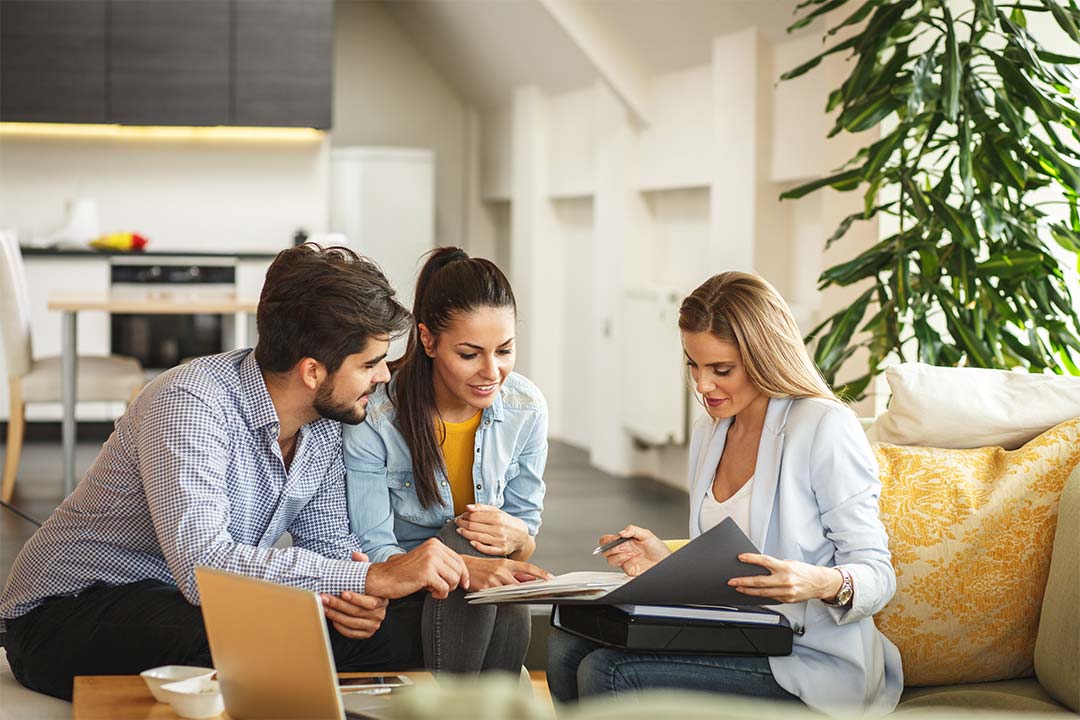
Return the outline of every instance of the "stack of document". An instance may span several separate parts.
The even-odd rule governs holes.
[[[598,599],[629,581],[630,577],[620,572],[600,572],[580,571],[557,576],[550,580],[539,580],[518,584],[491,588],[467,594],[465,599],[472,604],[483,604],[513,602],[573,600]]]
[[[544,581],[534,581],[484,590],[466,595],[468,601],[474,603],[505,603],[664,606],[736,606],[776,604],[772,600],[740,593],[728,583],[731,578],[755,575],[768,575],[770,571],[761,566],[741,562],[737,558],[743,553],[757,553],[756,548],[730,517],[676,552],[672,553],[638,576],[631,578],[620,572],[572,572]]]

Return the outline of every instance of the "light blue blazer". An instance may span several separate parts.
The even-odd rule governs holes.
[[[750,506],[750,539],[765,555],[823,566],[842,566],[852,574],[855,592],[851,609],[835,608],[817,600],[774,607],[805,633],[796,636],[791,656],[769,658],[776,682],[813,708],[830,714],[855,709],[879,715],[893,711],[903,688],[901,658],[897,648],[875,628],[872,615],[882,609],[896,590],[886,532],[879,518],[878,503],[880,488],[877,463],[861,426],[851,410],[836,402],[820,399],[770,399],[759,446]],[[699,514],[705,494],[711,486],[731,421],[704,418],[695,424],[690,446],[691,538],[700,536]]]

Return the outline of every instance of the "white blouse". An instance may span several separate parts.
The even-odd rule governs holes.
[[[750,538],[750,511],[751,489],[754,479],[753,475],[734,495],[721,503],[716,500],[713,494],[711,484],[706,490],[699,516],[699,523],[702,534],[714,527],[730,516],[746,536]]]

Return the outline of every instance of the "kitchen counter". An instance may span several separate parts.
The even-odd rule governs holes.
[[[20,246],[23,257],[58,258],[103,257],[121,256],[142,257],[180,257],[233,258],[251,260],[271,260],[276,257],[277,252],[213,252],[189,250],[153,250],[132,252],[128,251],[100,250],[89,248],[52,248]]]

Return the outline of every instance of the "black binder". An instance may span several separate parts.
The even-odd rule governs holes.
[[[788,620],[780,613],[776,624],[745,623],[635,615],[610,605],[554,605],[550,624],[577,636],[619,649],[676,653],[759,656],[777,656],[788,655],[792,652],[793,632]],[[758,608],[754,612],[770,612]]]

